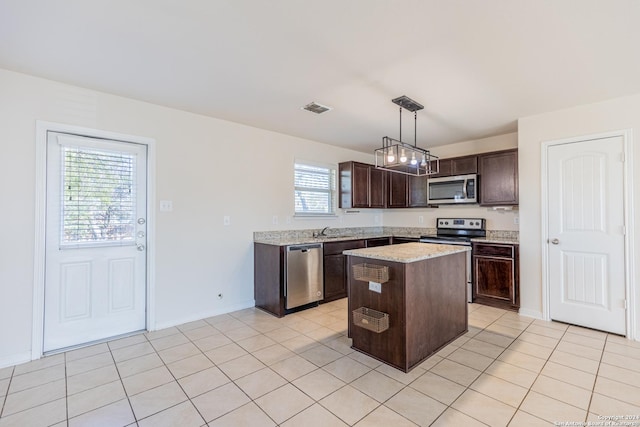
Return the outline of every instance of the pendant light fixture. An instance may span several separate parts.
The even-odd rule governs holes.
[[[423,176],[435,174],[439,172],[439,160],[437,156],[433,155],[427,150],[417,147],[417,111],[424,108],[422,105],[405,96],[401,96],[391,101],[400,107],[400,131],[399,140],[391,138],[387,136],[383,137],[383,143],[382,147],[375,150],[376,168],[386,170],[393,172],[416,176]],[[402,141],[402,110],[405,109],[414,113],[414,144],[412,145]]]

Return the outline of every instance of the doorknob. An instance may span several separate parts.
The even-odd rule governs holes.
[[[143,251],[145,250],[145,246],[141,244],[138,244],[137,246],[137,250],[139,251]]]
[[[555,245],[558,245],[559,244],[559,240],[556,238],[555,238],[550,241],[550,242]]]

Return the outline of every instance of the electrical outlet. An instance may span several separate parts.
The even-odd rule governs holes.
[[[519,215],[515,215],[514,218],[514,223],[515,225],[519,225]]]
[[[381,283],[370,281],[369,284],[369,290],[374,292],[381,293]]]
[[[223,219],[223,225],[228,226],[231,224],[230,217],[231,216],[224,216]]]
[[[163,212],[170,212],[173,210],[172,201],[168,200],[160,200],[159,207],[160,211]]]
[[[424,218],[421,214],[419,217],[418,215],[418,222],[421,224],[425,223],[424,222]]]
[[[272,224],[274,225],[278,225],[279,220],[277,215],[274,215],[272,218]]]

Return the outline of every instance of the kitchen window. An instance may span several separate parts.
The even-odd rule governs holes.
[[[316,164],[296,161],[294,168],[294,192],[295,216],[332,216],[336,214],[336,167],[327,165]]]

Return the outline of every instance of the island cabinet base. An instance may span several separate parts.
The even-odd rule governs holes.
[[[384,362],[405,372],[409,371],[444,346],[468,331],[468,318],[466,288],[466,253],[454,253],[409,263],[403,263],[353,256],[348,256],[349,278],[349,333],[353,340],[353,348],[374,358]],[[388,268],[389,280],[381,284],[379,293],[369,287],[376,289],[377,285],[370,286],[369,281],[355,280],[352,267],[366,263]],[[355,325],[353,311],[362,307],[388,314],[388,329],[381,332],[370,331],[370,321]]]

